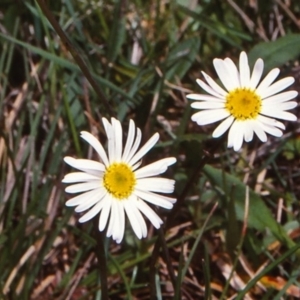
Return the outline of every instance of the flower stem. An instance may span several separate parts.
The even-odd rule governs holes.
[[[104,300],[108,300],[108,294],[107,273],[107,253],[106,253],[104,241],[105,241],[105,232],[100,232],[98,229],[98,223],[96,218],[94,218],[93,226],[94,236],[95,240],[96,238],[96,248],[95,250],[98,261],[99,270],[101,283],[101,299]]]
[[[166,221],[164,231],[171,227],[174,220],[177,215],[182,204],[198,177],[200,172],[203,168],[214,156],[214,154],[224,142],[224,137],[217,141],[209,151],[204,152],[203,156],[200,161],[198,165],[190,177],[186,185],[182,191],[175,204],[172,213],[168,217]],[[164,234],[159,231],[159,237],[156,242],[151,256],[150,265],[150,299],[156,300],[155,269],[156,262],[159,256],[160,248],[164,243],[166,248],[167,246],[165,243]],[[174,276],[174,272],[170,272],[169,269],[169,274],[174,288],[174,282],[176,285],[176,279],[172,278]],[[163,250],[166,251],[166,249]]]

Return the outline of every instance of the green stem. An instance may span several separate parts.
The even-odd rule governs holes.
[[[95,253],[97,257],[98,261],[99,270],[101,283],[101,300],[108,300],[108,294],[107,273],[107,258],[104,241],[105,241],[105,232],[100,232],[98,229],[98,222],[96,218],[94,218],[93,226],[94,236],[96,240],[96,246]]]
[[[214,154],[219,147],[219,146],[223,144],[225,137],[219,139],[215,145],[209,150],[211,151],[204,152],[203,156],[198,165],[189,179],[185,187],[178,198],[174,206],[172,213],[168,217],[166,221],[165,231],[172,226],[172,224],[180,209],[182,204],[198,177],[200,172],[203,168],[214,156]],[[164,239],[158,238],[156,242],[151,256],[150,267],[150,284],[149,282],[150,290],[150,299],[156,300],[155,270],[156,262],[159,256],[159,251]],[[171,279],[173,284],[172,276],[175,273],[170,273]],[[159,234],[162,235],[164,234]]]
[[[71,42],[66,35],[59,24],[56,20],[52,13],[48,8],[45,2],[45,0],[36,0],[44,14],[54,29],[61,39],[64,45],[69,51],[78,65],[81,70],[91,85],[94,89],[99,98],[103,103],[108,113],[112,116],[114,116],[114,114],[105,95],[92,76],[83,60],[80,56],[78,52],[72,44]]]

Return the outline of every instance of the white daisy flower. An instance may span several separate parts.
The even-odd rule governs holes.
[[[65,156],[64,161],[71,166],[81,171],[67,174],[63,179],[62,183],[74,183],[64,190],[68,193],[83,193],[72,198],[66,202],[66,206],[76,206],[75,211],[80,212],[87,211],[78,221],[85,222],[91,219],[99,213],[99,230],[103,231],[108,223],[107,235],[120,243],[123,238],[125,227],[125,212],[134,231],[139,240],[147,235],[147,228],[142,213],[149,219],[155,228],[159,228],[163,221],[146,202],[168,209],[172,208],[177,199],[157,194],[164,193],[168,194],[173,192],[175,181],[156,176],[166,171],[168,167],[177,161],[174,157],[165,158],[140,168],[142,158],[157,142],[160,134],[156,133],[138,150],[141,140],[141,130],[135,126],[134,122],[130,119],[128,134],[125,146],[123,151],[122,132],[121,123],[112,117],[110,124],[107,119],[102,118],[108,141],[108,156],[102,145],[94,136],[87,132],[81,132],[81,137],[90,144],[99,155],[100,162],[86,159],[77,159]]]
[[[262,59],[258,59],[255,64],[251,75],[246,53],[241,51],[239,62],[239,70],[230,58],[220,59],[214,59],[213,63],[216,71],[225,89],[219,86],[210,76],[203,72],[202,73],[207,83],[197,78],[197,83],[210,95],[204,94],[191,94],[187,95],[187,99],[200,100],[191,104],[192,108],[203,110],[192,115],[192,120],[198,123],[198,125],[204,125],[223,120],[214,131],[212,136],[215,138],[219,137],[223,134],[230,128],[228,136],[228,147],[233,147],[236,152],[240,149],[244,140],[247,142],[252,141],[254,132],[263,143],[267,141],[267,133],[277,137],[282,136],[282,132],[285,128],[284,124],[273,118],[291,121],[295,121],[297,116],[287,111],[297,106],[297,102],[289,101],[299,94],[295,91],[291,91],[281,92],[286,88],[295,82],[293,77],[286,77],[274,83],[280,71],[276,68],[270,71],[264,79],[260,82],[262,76],[264,64]]]

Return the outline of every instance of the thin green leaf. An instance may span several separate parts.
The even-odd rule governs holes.
[[[259,58],[262,58],[264,61],[264,67],[265,73],[276,67],[279,67],[286,63],[295,59],[299,57],[300,49],[300,34],[287,34],[287,35],[276,40],[271,42],[263,42],[256,45],[251,50],[248,55],[250,64],[254,65],[255,61]]]
[[[300,248],[300,244],[297,244],[287,251],[274,261],[270,264],[264,268],[263,268],[261,272],[259,272],[256,276],[251,279],[243,290],[244,291],[241,291],[235,299],[238,300],[242,300],[250,289],[264,276],[270,272],[273,268],[275,268],[286,259],[289,257]]]
[[[270,211],[261,198],[257,194],[250,190],[250,200],[248,220],[248,227],[255,228],[258,230],[263,230],[267,228],[271,231],[274,236],[283,243],[290,248],[296,244],[290,238],[287,234],[282,226],[276,222]],[[208,177],[212,184],[222,190],[228,200],[227,196],[234,197],[235,201],[236,216],[238,220],[243,221],[244,219],[244,202],[246,190],[246,186],[237,178],[222,171],[223,170],[216,169],[208,165],[206,165],[203,170],[204,174]]]

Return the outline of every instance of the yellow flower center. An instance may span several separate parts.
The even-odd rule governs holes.
[[[262,103],[261,98],[253,90],[245,88],[238,88],[228,93],[226,97],[225,107],[230,113],[233,116],[238,120],[255,119],[261,111],[261,107]]]
[[[106,170],[103,178],[103,182],[104,186],[110,194],[111,194],[116,198],[121,200],[130,196],[134,189],[136,182],[135,174],[132,170],[127,164],[123,163],[112,163]]]

